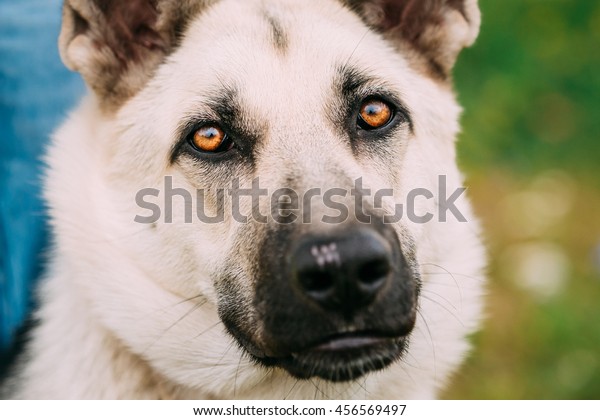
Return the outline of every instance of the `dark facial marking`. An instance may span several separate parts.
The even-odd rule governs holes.
[[[224,88],[210,96],[206,103],[216,116],[216,118],[200,114],[195,118],[183,122],[176,132],[179,140],[172,149],[170,162],[174,163],[182,153],[194,156],[189,149],[189,138],[201,127],[214,124],[220,126],[225,133],[231,138],[235,146],[228,155],[215,155],[213,161],[216,162],[231,157],[234,153],[252,166],[254,162],[254,152],[256,144],[265,136],[265,124],[261,124],[248,112],[248,108],[241,101],[237,90],[232,88]],[[236,159],[237,163],[241,159]]]
[[[273,16],[269,14],[265,14],[265,18],[270,26],[272,34],[272,39],[274,43],[275,48],[279,51],[283,53],[287,50],[289,42],[288,36],[280,22]]]
[[[409,111],[397,94],[387,87],[386,82],[373,77],[349,65],[340,65],[337,70],[337,75],[333,86],[334,100],[330,106],[333,124],[343,136],[350,138],[353,151],[357,152],[358,145],[363,139],[366,144],[374,145],[382,143],[378,140],[386,140],[403,122],[408,124],[409,131],[413,132],[413,126]],[[394,108],[395,117],[388,126],[380,130],[369,132],[362,132],[357,129],[357,120],[361,105],[367,98],[380,99]]]
[[[373,80],[371,78],[357,69],[349,66],[342,66],[344,67],[339,67],[337,72],[338,76],[339,90],[343,99],[348,102],[354,98],[359,90]]]

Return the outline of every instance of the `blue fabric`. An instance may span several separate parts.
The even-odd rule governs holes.
[[[58,56],[57,41],[60,28],[61,0],[0,0],[0,352],[8,349],[14,339],[15,330],[22,324],[30,309],[32,288],[43,267],[44,247],[47,241],[46,223],[43,204],[40,197],[40,185],[42,165],[40,161],[51,133],[83,91],[83,84],[77,75],[65,69]]]

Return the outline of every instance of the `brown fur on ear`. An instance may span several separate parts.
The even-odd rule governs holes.
[[[143,57],[145,49],[151,50],[156,49],[161,50],[165,49],[165,42],[157,30],[156,26],[158,15],[156,0],[136,0],[132,1],[108,0],[97,1],[99,9],[105,17],[107,25],[105,32],[105,39],[117,57],[126,65],[129,60],[136,61]]]
[[[472,45],[478,35],[481,18],[477,0],[346,0],[348,4],[359,13],[366,23],[373,27],[389,39],[402,45],[407,45],[418,52],[426,61],[433,75],[444,79],[448,77],[461,50],[466,47]]]
[[[177,46],[179,36],[188,21],[213,0],[65,0],[63,8],[63,22],[59,42],[60,51],[64,62],[70,69],[80,72],[86,82],[97,95],[104,110],[114,110],[144,86],[160,62]]]

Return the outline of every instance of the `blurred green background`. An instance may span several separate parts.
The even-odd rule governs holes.
[[[445,398],[494,399],[600,399],[600,0],[480,0],[483,17],[482,32],[476,45],[461,55],[456,72],[457,92],[465,110],[459,150],[460,162],[467,175],[472,200],[483,223],[490,256],[487,316],[481,332],[473,337],[474,351],[445,394]]]

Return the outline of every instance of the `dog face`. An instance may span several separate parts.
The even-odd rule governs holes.
[[[458,203],[469,224],[450,220],[419,223],[404,218],[391,224],[385,221],[415,188],[438,192],[441,174],[452,189],[462,182],[454,162],[454,141],[459,113],[447,77],[460,49],[474,40],[480,20],[475,1],[239,1],[133,1],[72,1],[67,4],[60,48],[66,63],[81,72],[95,94],[74,119],[77,133],[59,133],[58,138],[77,138],[59,144],[51,154],[50,190],[75,183],[55,165],[67,148],[77,150],[77,169],[89,174],[85,188],[95,187],[88,204],[77,206],[50,192],[56,220],[66,215],[80,222],[76,234],[67,227],[59,237],[59,248],[72,255],[80,253],[83,236],[87,254],[80,266],[88,275],[80,285],[102,324],[161,374],[178,384],[223,396],[247,395],[275,378],[290,376],[333,383],[344,396],[359,378],[396,384],[396,389],[431,390],[454,368],[465,348],[462,337],[473,329],[479,309],[478,297],[481,254],[467,202]],[[134,198],[145,189],[157,192],[150,201],[161,217],[143,225],[132,221],[141,211]],[[435,200],[419,200],[413,213],[439,215]],[[310,191],[336,191],[334,211]],[[376,203],[357,192],[357,181],[361,191],[391,191]],[[197,219],[199,213],[224,216],[213,224]],[[235,194],[247,190],[269,191],[269,198]],[[268,215],[242,221],[236,215]],[[88,239],[100,235],[114,245]],[[167,190],[178,195],[167,204]],[[421,379],[411,384],[411,372]]]

